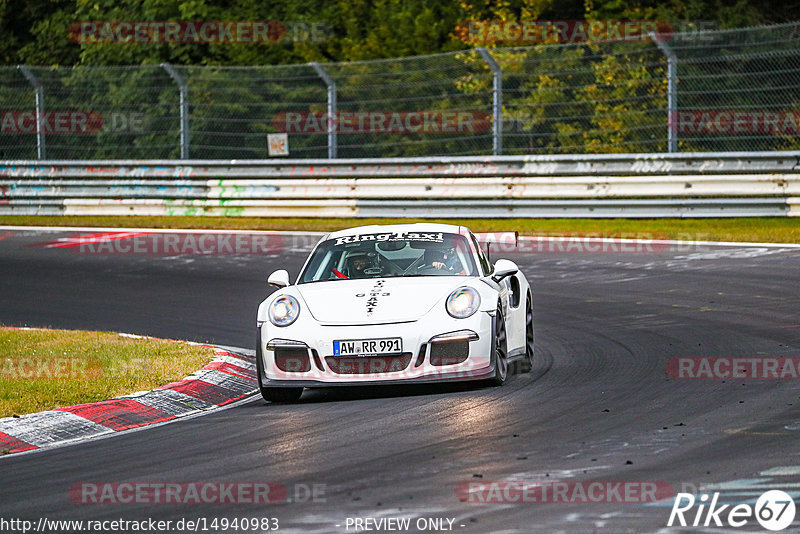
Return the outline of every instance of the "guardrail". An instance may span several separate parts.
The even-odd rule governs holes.
[[[0,161],[0,214],[277,216],[326,217],[539,217],[796,216],[800,214],[800,152],[741,152],[733,153],[572,155],[334,160],[161,161],[151,160],[64,161]]]

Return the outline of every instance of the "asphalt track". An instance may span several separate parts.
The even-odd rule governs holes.
[[[751,502],[765,489],[785,489],[797,496],[800,480],[800,385],[797,380],[673,380],[664,373],[671,357],[800,357],[800,248],[682,246],[655,253],[531,253],[503,255],[517,262],[534,285],[537,363],[533,373],[515,376],[502,389],[459,385],[404,388],[312,390],[295,405],[269,405],[258,398],[219,413],[74,446],[0,459],[0,518],[103,519],[277,517],[281,532],[346,532],[347,518],[405,517],[414,520],[423,517],[451,518],[456,532],[725,532],[723,527],[666,528],[670,507],[627,503],[473,503],[460,501],[456,491],[461,483],[509,480],[542,481],[661,481],[678,490],[719,491],[727,502]],[[247,347],[253,346],[255,308],[268,291],[264,280],[272,270],[284,267],[295,276],[312,240],[289,243],[271,255],[205,255],[81,254],[74,250],[32,246],[65,233],[0,232],[0,320],[3,324],[113,330]],[[314,484],[325,491],[313,502],[301,498],[274,505],[230,504],[76,504],[69,499],[69,487],[84,481],[116,482],[277,481],[293,492]],[[761,530],[753,519],[746,528],[726,531]]]

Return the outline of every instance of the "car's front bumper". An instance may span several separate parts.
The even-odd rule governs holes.
[[[335,381],[303,380],[275,380],[263,378],[261,383],[262,387],[302,387],[307,388],[322,387],[361,386],[384,385],[389,386],[393,385],[426,384],[444,382],[472,381],[492,378],[495,372],[491,367],[478,372],[462,373],[464,372],[442,373],[437,376],[431,376],[414,378],[380,379],[351,381],[343,379]]]
[[[311,387],[394,384],[478,380],[492,377],[494,372],[492,357],[492,339],[494,317],[488,313],[479,312],[467,319],[447,319],[434,321],[419,321],[378,325],[335,326],[323,325],[277,328],[265,323],[260,329],[259,349],[262,387]],[[337,357],[333,355],[333,340],[376,339],[400,336],[404,353],[372,357]],[[459,332],[457,336],[446,337],[454,332]],[[280,352],[284,348],[289,348],[289,352]],[[442,354],[453,356],[443,359]]]

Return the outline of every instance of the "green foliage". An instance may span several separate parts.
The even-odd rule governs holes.
[[[20,64],[42,66],[33,70],[45,86],[46,110],[90,110],[104,115],[106,127],[101,133],[47,136],[48,158],[178,157],[179,89],[160,64],[173,63],[189,83],[191,156],[209,158],[264,158],[267,133],[282,131],[277,116],[288,111],[326,111],[326,88],[307,62],[320,61],[337,81],[339,109],[344,112],[462,110],[491,115],[492,74],[473,47],[486,45],[503,69],[504,153],[645,152],[666,150],[666,56],[651,42],[587,42],[559,45],[548,42],[522,48],[507,48],[515,42],[471,43],[464,31],[465,21],[567,20],[660,20],[677,30],[728,28],[780,22],[793,11],[772,0],[487,0],[225,0],[0,0],[0,66],[0,106],[1,110],[31,111],[34,90],[14,66]],[[682,109],[714,107],[718,102],[708,95],[725,95],[719,104],[730,109],[797,109],[798,40],[791,38],[784,46],[760,35],[745,46],[733,37],[707,37],[704,48],[682,42],[679,72]],[[81,42],[75,31],[76,24],[93,21],[265,21],[286,31],[269,43]],[[467,135],[432,133],[340,133],[339,157],[487,154],[492,150],[491,127]],[[797,136],[740,136],[736,139],[683,135],[680,150],[750,149],[763,141],[763,149],[798,148]],[[327,136],[323,130],[290,135],[290,150],[296,157],[326,157]],[[0,157],[33,158],[36,154],[36,135],[3,133]],[[109,128],[117,113],[141,115],[140,131]],[[748,75],[771,81],[785,92],[749,91]]]
[[[597,19],[666,20],[676,24],[703,22],[705,27],[730,28],[787,21],[792,15],[792,10],[776,0],[738,0],[732,4],[721,0],[567,0],[438,0],[237,0],[214,2],[207,0],[0,0],[0,65],[133,65],[169,62],[177,64],[260,65],[303,63],[310,61],[351,61],[428,54],[463,49],[466,45],[455,32],[459,22],[470,20],[562,20]],[[215,43],[193,44],[169,43],[79,43],[69,37],[70,24],[82,21],[179,21],[278,21],[298,30],[273,43]],[[314,40],[303,34],[303,25],[317,24],[325,30]]]

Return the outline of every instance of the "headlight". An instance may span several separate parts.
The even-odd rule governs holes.
[[[291,296],[286,295],[277,298],[270,304],[268,312],[269,318],[272,324],[279,327],[283,327],[291,325],[297,318],[300,311],[298,300]]]
[[[462,287],[453,291],[449,296],[446,302],[446,310],[452,317],[461,319],[469,317],[477,311],[480,305],[480,297],[477,291],[469,287]]]

